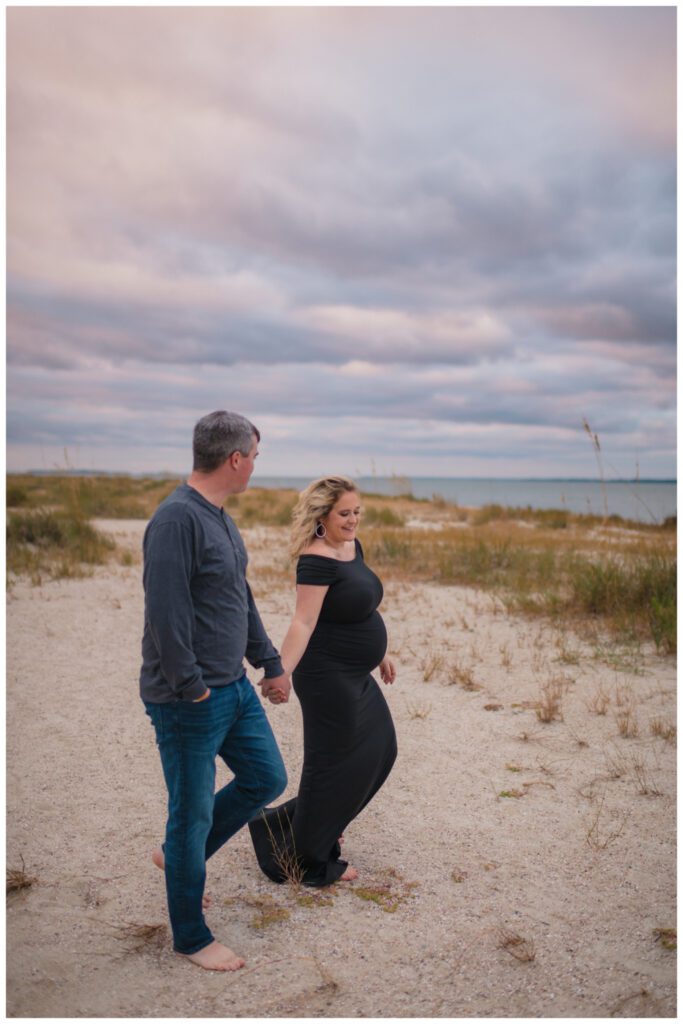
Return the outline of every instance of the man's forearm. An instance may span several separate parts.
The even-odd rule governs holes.
[[[250,664],[256,668],[263,669],[268,678],[282,674],[283,670],[279,653],[268,636],[255,603],[249,584],[246,582],[248,602],[248,635],[245,655]]]
[[[205,695],[208,689],[203,679],[202,673],[192,649],[187,647],[172,630],[154,630],[154,623],[150,620],[150,628],[159,656],[161,671],[168,684],[178,698],[186,700],[194,700]]]
[[[175,695],[183,700],[193,700],[206,694],[207,688],[195,656],[192,643],[194,619],[190,581],[192,570],[192,549],[189,534],[176,523],[167,523],[152,529],[146,539],[144,575],[146,621],[159,658],[161,673]]]

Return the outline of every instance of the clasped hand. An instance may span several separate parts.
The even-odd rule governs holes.
[[[277,677],[268,678],[264,677],[258,684],[261,689],[262,697],[269,700],[272,704],[279,704],[288,702],[291,689],[291,681],[289,676],[284,673]]]

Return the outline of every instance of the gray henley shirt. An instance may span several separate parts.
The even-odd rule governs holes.
[[[241,536],[231,517],[184,482],[160,505],[149,522],[143,539],[145,611],[140,680],[141,699],[154,703],[167,703],[178,699],[192,701],[202,696],[208,688],[228,685],[244,675],[243,657],[271,678],[283,673],[279,654],[267,636],[246,577],[248,556]]]

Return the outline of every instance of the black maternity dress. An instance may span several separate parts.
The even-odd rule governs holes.
[[[337,881],[349,864],[340,858],[339,836],[385,782],[397,755],[396,738],[390,711],[380,687],[370,673],[385,657],[387,641],[386,628],[377,608],[384,596],[381,581],[365,564],[360,543],[355,540],[356,554],[351,562],[315,555],[301,555],[297,565],[297,584],[329,586],[315,630],[292,679],[303,712],[304,758],[298,797],[266,810],[248,824],[260,867],[273,881],[282,882],[287,877],[283,867],[295,858],[307,886],[325,886]]]

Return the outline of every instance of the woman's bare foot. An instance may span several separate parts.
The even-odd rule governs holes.
[[[360,876],[358,872],[353,866],[348,866],[344,873],[340,877],[340,881],[349,881],[354,880]]]
[[[151,857],[152,861],[160,870],[164,871],[165,864],[163,851],[160,846],[154,848]],[[211,897],[205,894],[202,898],[202,908],[207,909],[211,904]]]
[[[245,960],[239,957],[229,948],[214,940],[210,944],[193,954],[179,954],[204,969],[218,971],[232,971],[237,970],[245,966]]]

